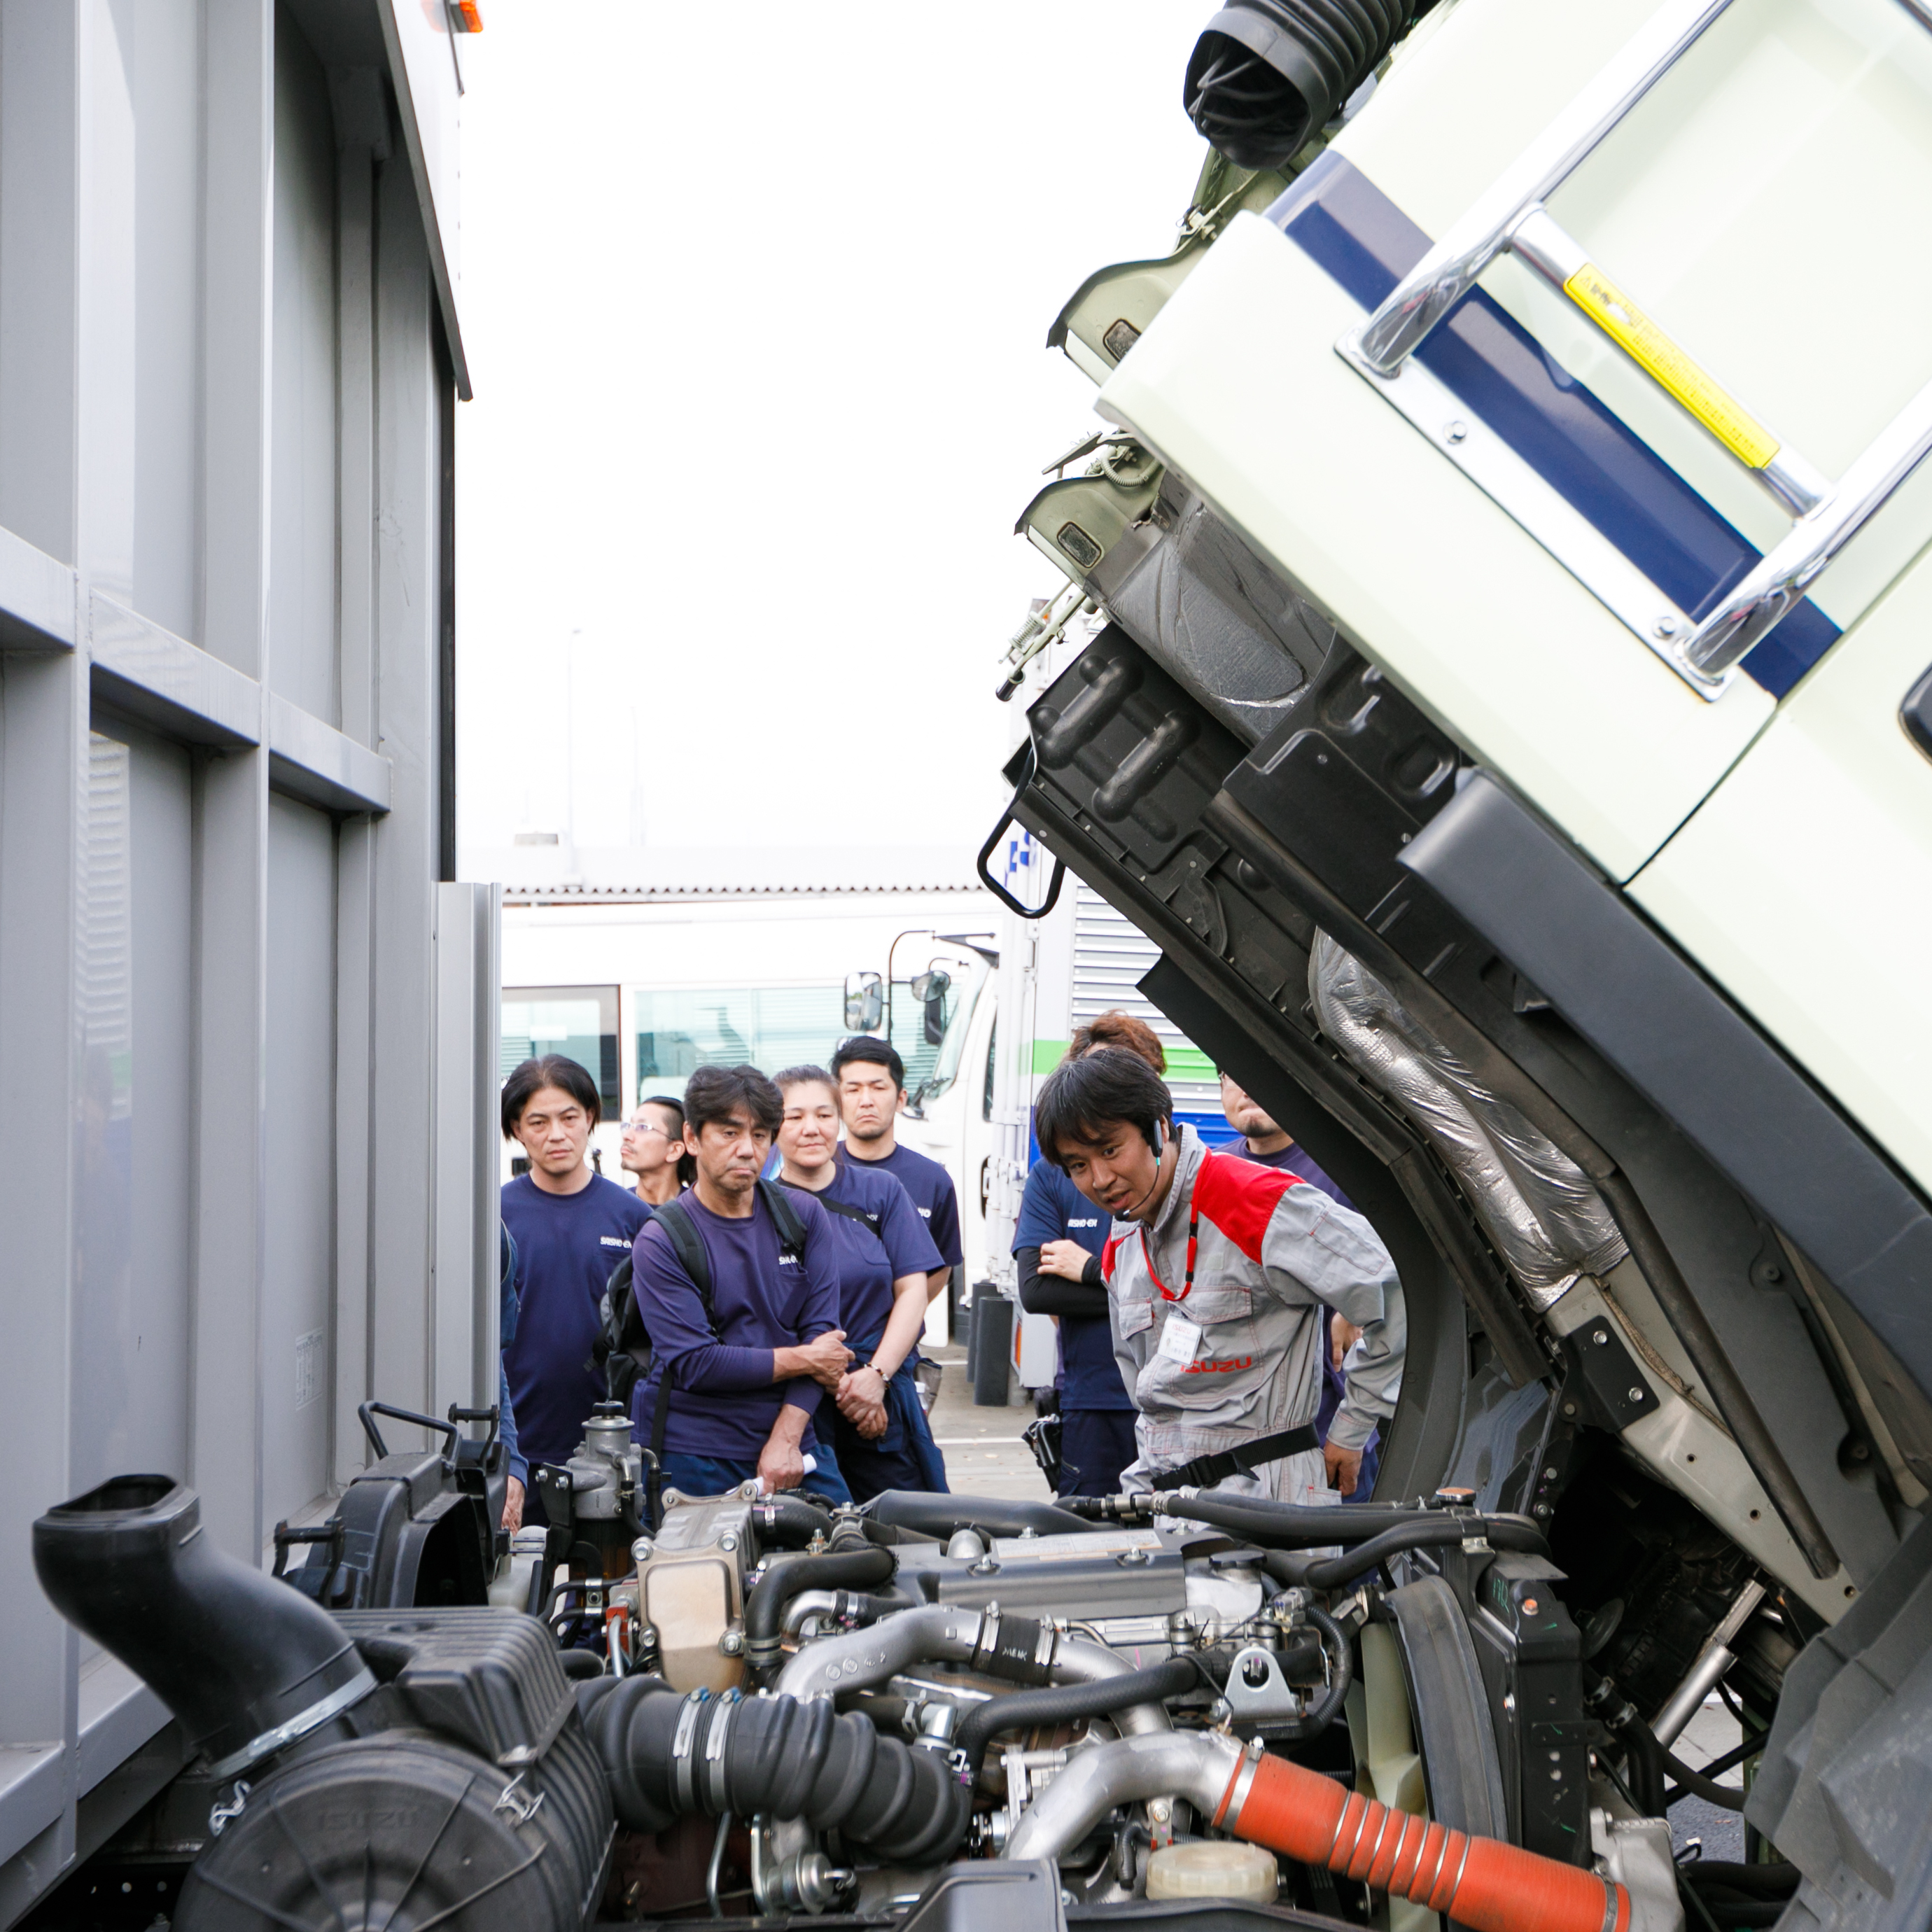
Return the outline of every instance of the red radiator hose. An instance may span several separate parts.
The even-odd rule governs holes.
[[[1230,1783],[1214,1823],[1248,1840],[1424,1905],[1479,1932],[1628,1932],[1631,1905],[1626,1890],[1591,1873],[1499,1841],[1455,1832],[1352,1792],[1334,1780],[1273,1755],[1244,1761]],[[1242,1792],[1244,1768],[1252,1763],[1252,1778]]]

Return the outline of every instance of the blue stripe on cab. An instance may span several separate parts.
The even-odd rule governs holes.
[[[1760,560],[1761,553],[1486,294],[1473,289],[1433,330],[1416,358],[1681,609],[1700,620]],[[1430,246],[1430,238],[1346,159],[1328,152],[1304,172],[1267,212],[1270,220],[1366,310],[1376,308]],[[1782,698],[1838,639],[1838,628],[1807,598],[1744,658],[1742,669],[1774,697]]]

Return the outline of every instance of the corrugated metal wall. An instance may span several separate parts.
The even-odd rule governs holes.
[[[62,1624],[40,1594],[28,1557],[31,1520],[49,1505],[129,1468],[175,1473],[201,1491],[208,1534],[254,1561],[278,1518],[300,1512],[364,1461],[354,1408],[370,1394],[430,1409],[494,1396],[494,897],[438,880],[442,758],[450,718],[438,657],[447,598],[442,466],[452,367],[392,69],[393,0],[0,0],[0,1412],[8,1474],[0,1492],[0,1926],[12,1922],[171,1774],[180,1746],[150,1693]]]
[[[1185,1112],[1208,1111],[1220,1118],[1220,1084],[1204,1054],[1137,990],[1138,982],[1161,956],[1157,946],[1090,886],[1076,880],[1072,1024],[1076,1028],[1107,1010],[1121,1010],[1144,1021],[1160,1037],[1168,1057],[1168,1082],[1178,1106]]]

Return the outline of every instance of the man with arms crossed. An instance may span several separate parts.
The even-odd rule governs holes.
[[[754,1475],[770,1491],[804,1486],[838,1502],[850,1501],[826,1432],[814,1432],[823,1392],[838,1387],[852,1358],[838,1324],[840,1284],[835,1240],[825,1210],[808,1195],[775,1196],[759,1179],[784,1113],[778,1091],[755,1066],[701,1067],[690,1077],[685,1098],[685,1145],[697,1165],[694,1185],[642,1228],[634,1249],[634,1291],[652,1350],[651,1371],[633,1393],[634,1430],[640,1442],[659,1453],[663,1484],[692,1495],[719,1496]],[[686,1214],[700,1245],[704,1282],[693,1275],[664,1220]],[[799,1232],[795,1246],[784,1239],[788,1225]]]
[[[1144,1060],[1116,1048],[1064,1064],[1045,1084],[1035,1107],[1041,1149],[1115,1224],[1103,1258],[1121,1371],[1136,1403],[1138,1460],[1123,1476],[1127,1488],[1216,1486],[1296,1502],[1327,1486],[1352,1488],[1370,1430],[1394,1410],[1406,1338],[1402,1294],[1387,1252],[1364,1220],[1297,1178],[1209,1150],[1190,1128],[1175,1126],[1168,1090]],[[1320,1308],[1327,1304],[1358,1324],[1364,1334],[1349,1357],[1346,1394],[1324,1448],[1313,1430],[1322,1384]]]

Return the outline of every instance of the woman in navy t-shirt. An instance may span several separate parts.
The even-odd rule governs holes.
[[[932,1437],[913,1374],[927,1304],[928,1276],[943,1264],[938,1250],[902,1183],[878,1166],[836,1159],[840,1118],[832,1077],[823,1068],[803,1065],[777,1074],[784,1112],[777,1138],[782,1182],[826,1209],[836,1241],[840,1285],[840,1320],[855,1358],[818,1424],[833,1434],[839,1466],[856,1499],[862,1502],[890,1489],[946,1491],[944,1461]]]

